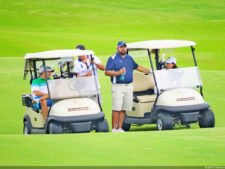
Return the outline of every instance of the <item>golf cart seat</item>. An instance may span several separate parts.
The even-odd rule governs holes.
[[[22,102],[23,106],[25,106],[32,109],[33,110],[38,113],[39,113],[39,109],[36,109],[33,105],[32,100],[32,96],[29,94],[25,94],[23,95],[22,96]]]
[[[156,98],[156,96],[154,93],[154,88],[155,86],[154,81],[152,75],[146,75],[142,73],[135,72],[133,76],[133,84],[134,88],[133,91],[133,106],[132,111],[128,112],[127,111],[127,116],[132,117],[132,116],[136,117],[140,117],[140,118],[145,116],[145,114],[151,112],[151,110],[150,110],[153,105]]]
[[[156,95],[154,93],[154,88],[155,86],[154,81],[152,75],[146,75],[142,73],[135,72],[133,78],[134,78],[133,82],[134,88],[133,93],[134,91],[134,96],[133,101],[135,102],[139,102],[143,103],[148,102],[154,102],[156,97]]]
[[[156,95],[144,95],[142,96],[136,96],[136,100],[134,100],[141,103],[150,102],[154,102],[156,98]]]

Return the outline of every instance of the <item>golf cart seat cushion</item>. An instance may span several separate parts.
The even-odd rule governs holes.
[[[154,81],[152,75],[146,75],[142,73],[136,72],[135,72],[133,76],[133,80],[134,92],[136,92],[145,91],[150,89],[154,89],[155,86]]]
[[[144,95],[140,96],[136,96],[136,97],[138,101],[138,102],[143,103],[150,102],[154,102],[156,98],[156,95]]]

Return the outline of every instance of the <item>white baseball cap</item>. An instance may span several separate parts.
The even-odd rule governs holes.
[[[39,72],[40,74],[44,72],[44,71],[53,72],[55,71],[49,66],[45,66],[41,65],[39,68]]]
[[[170,57],[168,57],[166,61],[166,63],[170,64],[173,63],[171,64],[176,64],[176,58],[172,56]]]

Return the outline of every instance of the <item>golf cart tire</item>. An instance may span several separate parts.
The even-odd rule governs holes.
[[[206,109],[208,110],[201,111],[200,114],[198,121],[199,123],[199,127],[202,128],[213,128],[215,125],[215,117],[213,111],[210,109]]]
[[[97,121],[96,132],[108,132],[109,130],[108,123],[106,119],[102,120]]]
[[[129,130],[131,126],[132,125],[124,122],[122,128],[124,131],[129,131]]]
[[[159,113],[157,117],[156,124],[158,130],[172,130],[173,128],[173,119],[171,114],[167,112],[163,112]]]
[[[49,127],[49,134],[62,134],[63,132],[63,128],[61,124],[56,122],[50,122]]]
[[[31,125],[26,119],[24,122],[23,129],[23,133],[24,135],[28,135],[31,134]]]

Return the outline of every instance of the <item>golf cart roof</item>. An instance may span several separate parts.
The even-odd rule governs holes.
[[[91,55],[95,53],[91,50],[87,50],[71,49],[65,49],[63,50],[54,50],[41,52],[33,53],[27,53],[24,58],[26,60],[34,60],[51,59],[55,59],[71,57],[86,55]]]
[[[127,44],[127,48],[130,50],[147,49],[161,49],[176,48],[187,47],[194,46],[197,44],[193,41],[183,40],[147,40],[149,41],[144,41],[129,43]]]
[[[87,50],[71,49],[65,49],[63,50],[56,50],[46,51],[34,53],[27,53],[24,58],[25,60],[24,75],[24,79],[26,79],[26,77],[29,71],[34,68],[33,61],[39,60],[37,61],[44,60],[58,60],[58,59],[74,57],[86,55],[92,55],[95,53],[91,50]]]

